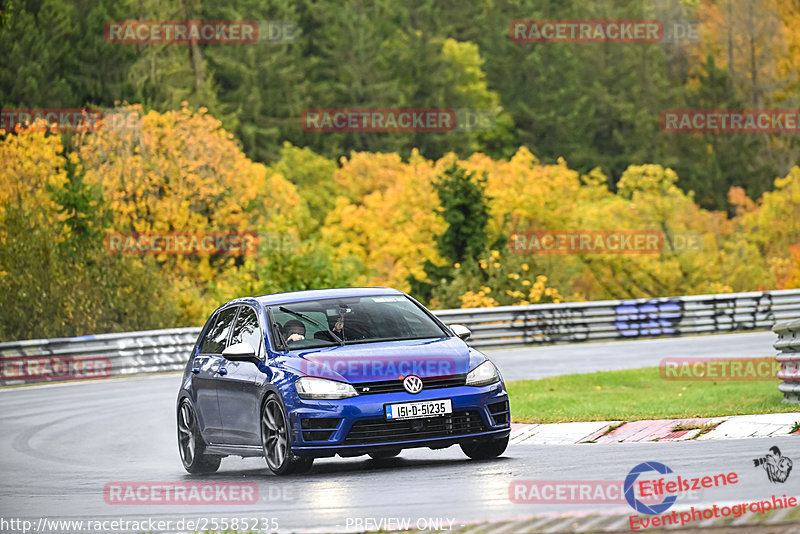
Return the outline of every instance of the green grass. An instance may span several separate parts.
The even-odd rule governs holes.
[[[524,423],[550,423],[554,422],[659,419],[668,419],[785,412],[798,412],[800,422],[800,404],[782,403],[783,395],[777,388],[779,380],[757,381],[669,381],[661,378],[658,367],[568,375],[535,380],[516,381],[507,383],[511,403],[512,421]]]

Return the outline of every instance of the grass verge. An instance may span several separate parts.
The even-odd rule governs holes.
[[[512,421],[522,423],[551,423],[555,422],[666,419],[788,412],[797,412],[800,422],[800,405],[782,402],[783,394],[776,388],[780,380],[748,381],[677,381],[661,379],[658,367],[568,375],[535,380],[507,382],[511,403]]]

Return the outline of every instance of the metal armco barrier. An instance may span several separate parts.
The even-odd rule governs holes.
[[[777,388],[784,393],[784,401],[795,403],[800,403],[800,320],[777,324],[773,327],[773,331],[778,334],[778,338],[773,347],[781,353],[776,355],[776,360],[781,363],[781,368],[776,377],[784,381]]]
[[[111,376],[129,375],[182,370],[200,332],[201,327],[183,328],[84,336],[78,337],[0,343],[0,385],[100,378]]]
[[[771,329],[776,322],[800,319],[800,290],[771,291],[645,299],[443,310],[434,311],[447,324],[466,324],[473,332],[470,344],[476,347],[521,346],[527,345],[627,339]],[[34,340],[0,343],[0,385],[96,378],[182,370],[201,329],[196,327],[42,340]]]
[[[592,302],[445,310],[434,312],[447,324],[466,324],[473,332],[472,345],[478,347],[507,346],[626,339],[660,336],[674,336],[754,330],[768,330],[778,321],[800,318],[800,289],[629,300],[599,301]]]

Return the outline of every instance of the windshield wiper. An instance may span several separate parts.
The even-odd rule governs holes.
[[[344,340],[340,338],[328,327],[324,326],[307,315],[303,313],[291,310],[283,306],[279,306],[278,309],[281,311],[294,315],[311,323],[317,326],[326,330],[339,345],[344,346],[345,344]]]
[[[288,344],[282,333],[280,325],[274,318],[271,307],[268,310],[269,317],[273,327],[284,349],[284,350],[288,350]]]

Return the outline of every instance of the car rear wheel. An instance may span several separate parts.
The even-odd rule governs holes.
[[[462,450],[469,458],[478,460],[498,457],[506,450],[509,440],[509,435],[503,438],[461,443],[460,446]]]
[[[194,474],[209,474],[217,471],[222,457],[204,454],[204,444],[199,434],[197,419],[191,404],[188,399],[184,399],[181,403],[177,414],[179,451],[183,465],[187,472]]]
[[[311,468],[315,459],[295,456],[291,451],[288,421],[283,405],[275,394],[270,394],[265,401],[262,411],[261,424],[262,442],[265,459],[270,470],[277,475],[308,472]]]
[[[389,450],[386,450],[369,453],[369,456],[374,459],[377,460],[392,458],[397,456],[401,453],[401,449],[393,449]]]

